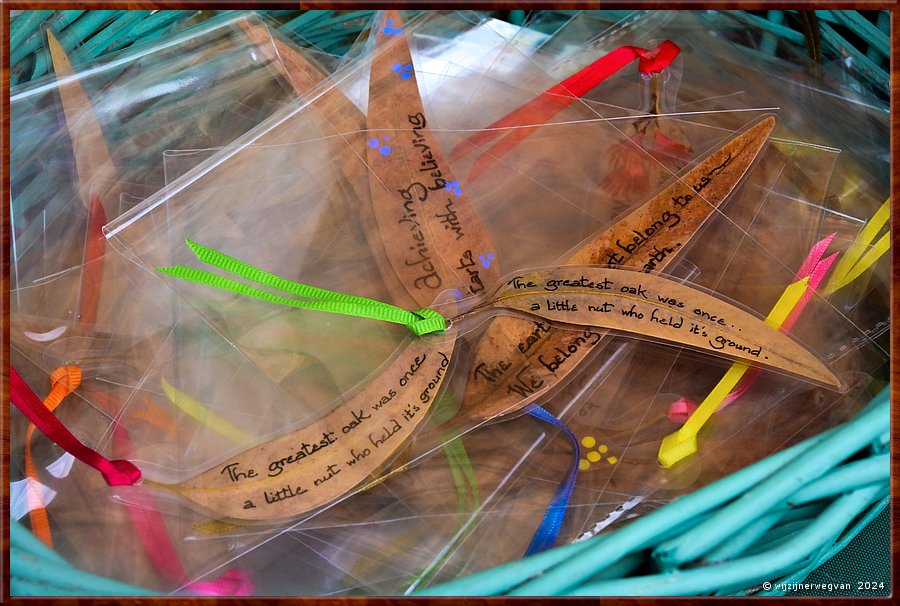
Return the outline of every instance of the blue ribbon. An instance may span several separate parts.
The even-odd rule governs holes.
[[[536,531],[528,548],[525,553],[526,557],[546,550],[554,546],[558,537],[576,481],[580,453],[578,440],[572,431],[551,413],[536,404],[532,404],[524,409],[530,415],[540,420],[551,424],[562,430],[568,437],[572,444],[574,452],[574,456],[568,472],[556,490],[540,525]]]

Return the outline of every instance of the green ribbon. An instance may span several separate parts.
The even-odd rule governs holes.
[[[199,260],[249,281],[305,299],[301,300],[289,298],[268,292],[230,278],[199,269],[182,266],[156,268],[160,272],[185,280],[273,303],[300,308],[385,321],[404,325],[418,336],[445,331],[447,324],[446,319],[434,310],[426,308],[414,311],[409,311],[386,303],[363,297],[335,292],[291,281],[267,272],[259,268],[210,248],[200,245],[186,238],[186,242]]]

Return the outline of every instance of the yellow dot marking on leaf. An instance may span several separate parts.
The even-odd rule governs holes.
[[[592,463],[597,463],[603,460],[603,455],[608,452],[609,448],[606,444],[598,444],[595,436],[584,436],[581,441],[581,445],[586,449],[593,449],[596,445],[596,451],[592,450],[586,453],[584,458],[580,459],[578,465],[579,470],[586,471],[590,468]],[[618,458],[614,456],[610,456],[606,458],[610,465],[617,463]]]

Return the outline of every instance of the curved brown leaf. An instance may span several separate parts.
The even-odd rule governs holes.
[[[761,151],[775,124],[774,118],[766,117],[736,136],[698,162],[670,185],[615,224],[578,246],[563,262],[570,265],[605,265],[638,269],[649,272],[663,270],[733,190]],[[601,340],[590,334],[588,342],[552,371],[538,363],[539,358],[549,356],[559,348],[565,350],[586,335],[555,329],[548,324],[514,317],[497,317],[490,322],[476,348],[472,359],[461,415],[473,419],[485,419],[516,411],[556,385],[577,367]]]

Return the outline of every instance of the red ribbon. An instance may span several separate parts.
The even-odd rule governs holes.
[[[83,324],[95,324],[100,298],[100,288],[103,276],[103,257],[105,249],[105,238],[102,231],[103,226],[107,223],[107,218],[101,201],[97,194],[92,194],[86,233],[81,283],[78,321]]]
[[[141,472],[134,464],[125,460],[109,460],[83,444],[48,410],[44,404],[28,386],[13,367],[10,367],[10,400],[38,429],[54,442],[77,459],[100,471],[109,486],[133,485],[141,480]]]
[[[612,51],[489,126],[483,131],[471,136],[454,149],[451,155],[451,161],[457,160],[475,146],[480,146],[497,137],[503,137],[476,160],[469,175],[469,180],[474,180],[499,158],[517,145],[541,125],[582,97],[595,87],[633,61],[639,59],[638,70],[645,74],[657,73],[668,67],[680,52],[679,46],[667,40],[654,49],[647,50],[631,46],[622,46]],[[504,135],[496,130],[528,124],[535,126],[514,129]]]
[[[639,59],[638,69],[641,73],[648,74],[658,73],[667,68],[677,56],[680,52],[680,48],[669,40],[665,40],[659,46],[654,49],[649,51],[636,47],[630,47],[637,55]]]

